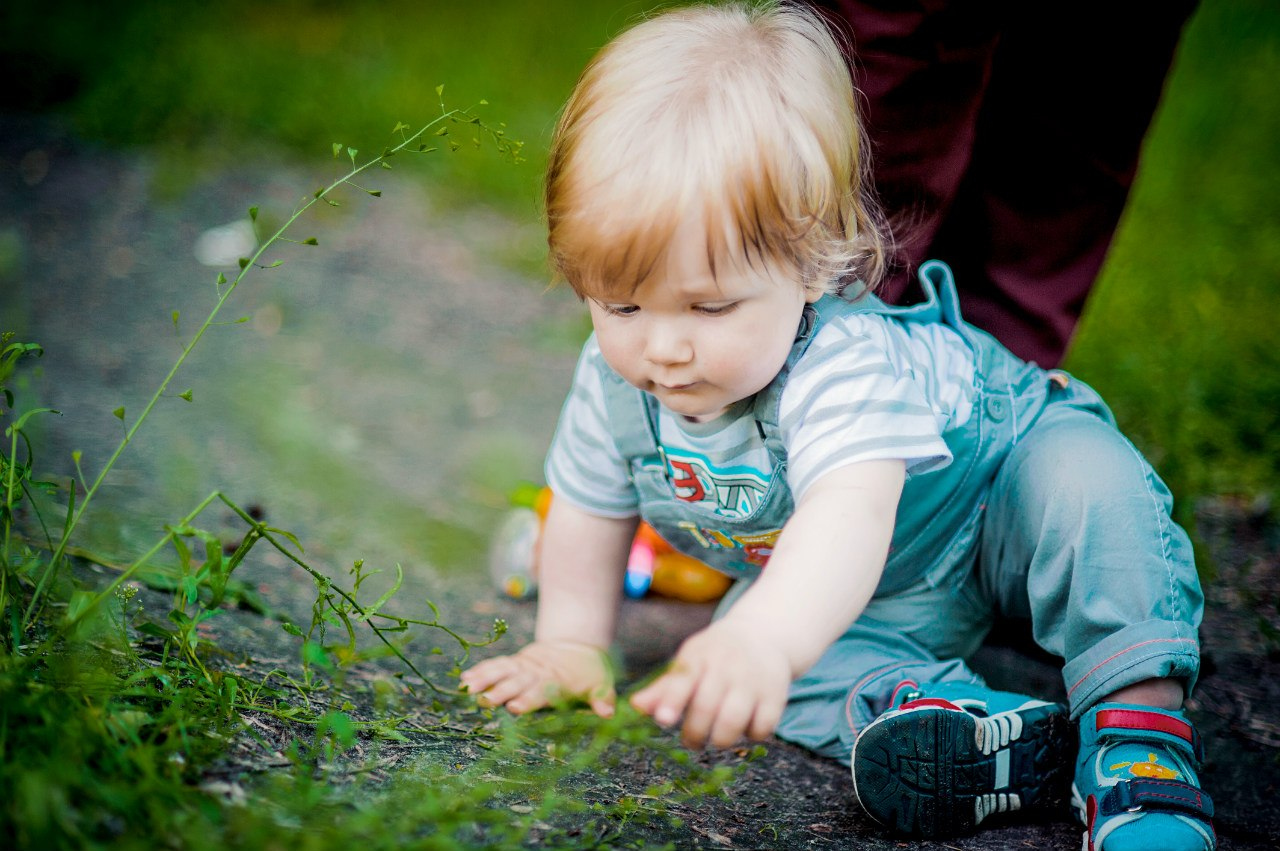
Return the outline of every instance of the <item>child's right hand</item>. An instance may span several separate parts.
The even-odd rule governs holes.
[[[613,716],[616,699],[613,677],[606,652],[597,646],[567,641],[543,641],[532,642],[513,655],[493,658],[479,663],[462,674],[461,682],[482,706],[496,707],[503,706],[517,715],[541,708],[558,699],[577,698],[584,699],[595,713],[603,717]]]

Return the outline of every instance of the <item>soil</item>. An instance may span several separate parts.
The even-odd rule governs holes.
[[[249,317],[242,327],[214,327],[99,495],[78,543],[123,562],[215,487],[300,536],[311,564],[338,576],[360,557],[389,574],[402,563],[406,579],[393,604],[405,615],[422,616],[430,599],[445,622],[469,635],[482,635],[499,616],[511,629],[493,652],[515,648],[532,634],[534,606],[495,594],[484,566],[485,541],[505,511],[505,496],[520,480],[535,480],[584,328],[575,300],[516,267],[538,241],[536,222],[517,224],[487,209],[436,210],[428,189],[401,175],[378,201],[350,197],[350,205],[309,218],[293,237],[318,236],[321,248],[279,252],[286,266],[255,273],[236,294],[227,318]],[[217,268],[202,266],[192,248],[208,229],[242,219],[251,204],[277,222],[334,168],[324,157],[303,165],[268,153],[217,173],[191,172],[176,186],[161,187],[152,152],[96,149],[49,120],[0,116],[0,325],[47,348],[18,395],[63,411],[40,422],[40,467],[54,477],[72,474],[71,451],[81,450],[88,475],[101,467],[122,429],[110,412],[123,403],[130,423],[214,299]],[[1280,522],[1269,505],[1222,498],[1197,506],[1198,532],[1207,576],[1203,675],[1188,710],[1209,745],[1202,780],[1217,806],[1216,826],[1222,850],[1280,848],[1280,613]],[[743,766],[728,795],[677,808],[682,827],[653,826],[632,838],[672,842],[679,848],[1075,849],[1081,832],[1067,813],[1048,823],[1004,825],[943,842],[909,842],[886,836],[859,811],[844,767],[772,741],[764,757],[748,761],[733,753],[701,758]],[[624,606],[619,645],[627,678],[639,678],[666,660],[684,635],[708,621],[712,607],[650,597]],[[262,672],[296,665],[296,644],[271,618],[236,610],[211,626],[230,664]],[[1007,624],[973,662],[996,686],[1061,697],[1055,659],[1025,654],[1022,628]],[[252,716],[253,729],[208,776],[207,789],[234,800],[252,777],[281,765],[292,730],[268,716]],[[304,620],[315,594],[311,581],[285,559],[262,550],[237,573],[275,609]],[[637,791],[656,779],[654,766],[636,757],[600,781]],[[380,773],[390,780],[421,744],[380,749]],[[199,520],[205,527],[233,535],[233,515],[219,508]],[[444,677],[447,659],[425,670]],[[191,386],[193,402],[177,397]]]

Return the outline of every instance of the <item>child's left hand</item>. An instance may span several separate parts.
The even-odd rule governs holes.
[[[715,747],[730,747],[745,735],[756,740],[767,738],[776,726],[785,707],[791,676],[790,663],[781,649],[763,639],[762,630],[735,623],[731,617],[725,617],[684,641],[668,670],[648,686],[631,696],[631,704],[663,726],[673,726],[683,715],[682,742],[686,747],[700,748],[709,743]]]

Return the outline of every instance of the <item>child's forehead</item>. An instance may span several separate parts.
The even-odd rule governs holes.
[[[672,240],[643,277],[590,284],[582,288],[589,298],[612,300],[660,295],[668,298],[691,301],[710,301],[738,297],[764,286],[784,286],[798,281],[784,272],[780,263],[752,253],[733,252],[722,246],[718,251],[714,245],[704,241]]]

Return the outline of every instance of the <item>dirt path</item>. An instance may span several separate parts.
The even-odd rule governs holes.
[[[403,563],[407,584],[397,600],[407,610],[433,599],[447,621],[477,635],[499,616],[511,623],[510,648],[531,635],[533,607],[495,597],[482,570],[484,543],[517,480],[536,479],[584,327],[575,301],[511,267],[539,239],[535,223],[517,225],[485,211],[435,211],[428,192],[402,179],[387,182],[383,199],[358,199],[301,227],[295,237],[318,236],[320,249],[290,246],[281,269],[258,272],[236,294],[225,318],[249,317],[245,325],[214,328],[100,497],[82,543],[110,555],[135,554],[214,487],[298,534],[314,564],[341,573],[357,556],[379,566]],[[2,117],[0,127],[0,326],[45,344],[47,353],[24,393],[64,412],[40,427],[42,469],[67,475],[71,450],[81,449],[91,475],[122,431],[110,411],[123,404],[130,421],[214,300],[216,268],[200,264],[194,248],[208,230],[242,219],[248,206],[259,205],[265,221],[275,221],[325,177],[332,163],[253,165],[201,178],[161,201],[146,156],[93,149],[48,124]],[[1219,567],[1204,628],[1207,671],[1191,709],[1211,748],[1203,779],[1218,805],[1221,849],[1272,849],[1280,843],[1280,654],[1258,623],[1280,631],[1280,525],[1268,511],[1219,502],[1202,510],[1203,536]],[[1052,824],[1007,827],[952,841],[911,845],[885,838],[857,810],[844,769],[777,742],[747,768],[730,796],[684,814],[687,826],[665,837],[681,847],[796,848],[1077,848],[1080,832],[1066,817]],[[640,675],[665,659],[682,635],[708,619],[708,607],[649,600],[625,607],[621,642],[630,674]],[[282,559],[263,557],[244,569],[273,604],[302,617],[311,599],[310,583]],[[997,684],[1061,689],[1052,666],[993,645],[975,663]],[[242,613],[220,625],[223,641],[251,649],[256,665],[278,664],[277,627]],[[644,785],[647,766],[636,765],[629,780]],[[225,512],[206,519],[212,528],[229,522]],[[191,404],[177,397],[190,386]]]

